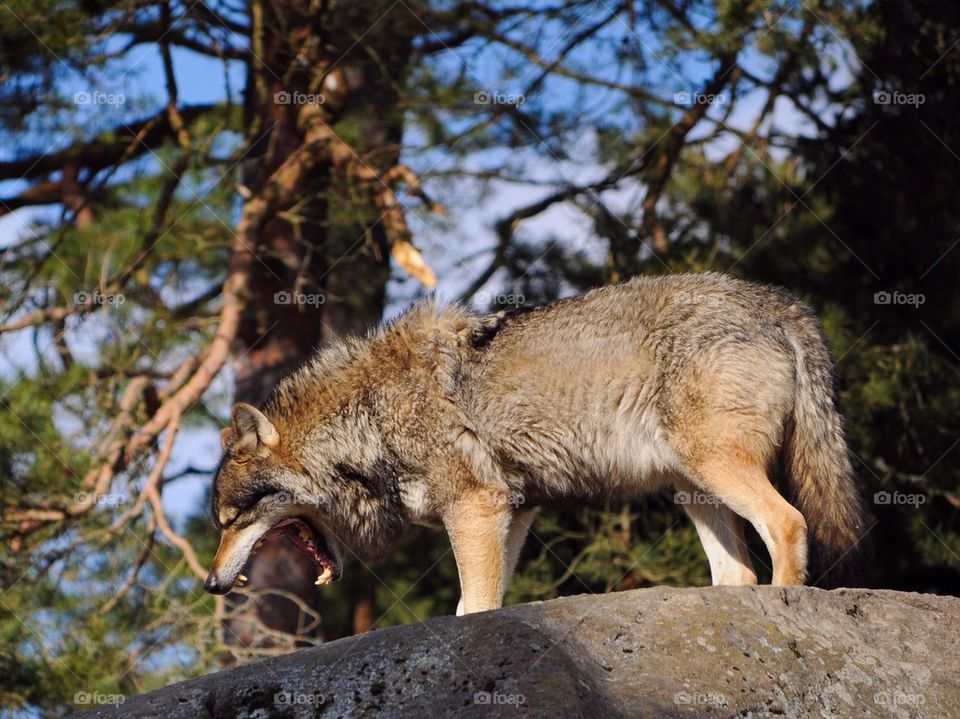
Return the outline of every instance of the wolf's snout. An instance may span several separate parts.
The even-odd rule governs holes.
[[[212,594],[225,594],[229,591],[231,587],[220,583],[215,573],[214,572],[210,572],[203,585],[205,591]]]

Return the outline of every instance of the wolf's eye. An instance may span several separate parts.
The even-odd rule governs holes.
[[[258,504],[263,498],[276,493],[276,491],[271,489],[264,489],[243,496],[237,504],[238,514],[242,514],[250,510]]]
[[[233,524],[241,519],[242,515],[250,511],[265,497],[275,494],[276,490],[266,490],[266,489],[248,493],[239,497],[238,501],[231,509],[231,516],[221,525],[225,528]]]

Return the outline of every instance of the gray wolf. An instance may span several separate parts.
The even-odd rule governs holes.
[[[224,454],[213,484],[213,516],[223,535],[205,589],[219,593],[230,591],[259,540],[268,532],[283,533],[315,559],[319,585],[340,578],[345,554],[364,558],[382,554],[409,522],[441,525],[449,535],[461,579],[460,613],[498,608],[536,509],[546,504],[627,499],[673,484],[707,552],[713,584],[755,584],[757,580],[744,540],[744,520],[754,526],[772,558],[774,584],[839,584],[855,567],[864,520],[834,392],[833,365],[823,331],[811,310],[784,291],[713,273],[639,278],[527,311],[484,315],[427,301],[365,337],[334,342],[281,382],[262,409],[238,403],[222,436]],[[790,502],[776,490],[771,480],[778,480]]]

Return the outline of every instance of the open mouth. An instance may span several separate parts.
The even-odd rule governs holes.
[[[311,522],[305,518],[296,517],[284,519],[277,523],[256,542],[251,554],[255,553],[262,545],[266,537],[284,537],[313,560],[317,568],[318,574],[314,585],[325,585],[340,579],[342,572],[340,562],[321,531],[315,528]]]

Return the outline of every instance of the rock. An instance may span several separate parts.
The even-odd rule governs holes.
[[[449,616],[377,631],[194,679],[126,700],[125,704],[81,712],[78,717],[240,718],[373,716],[468,717],[517,714],[538,717],[810,717],[960,717],[960,599],[880,590],[763,587],[661,588],[563,598],[459,618]]]

